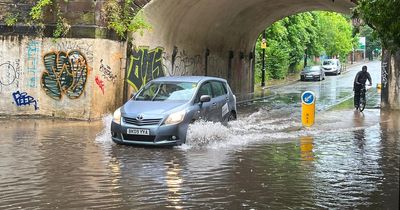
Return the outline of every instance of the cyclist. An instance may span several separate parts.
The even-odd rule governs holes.
[[[363,66],[361,71],[358,72],[355,77],[353,86],[354,96],[354,105],[357,110],[360,98],[360,93],[362,88],[365,88],[365,84],[368,79],[370,87],[372,84],[372,80],[370,75],[368,71],[367,73],[367,66]],[[364,93],[365,95],[365,92]]]

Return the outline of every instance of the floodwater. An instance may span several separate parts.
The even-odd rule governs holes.
[[[104,122],[85,122],[42,120],[21,120],[1,121],[0,162],[0,209],[186,209],[241,209],[302,208],[319,209],[324,208],[357,209],[399,209],[399,200],[400,112],[382,112],[378,109],[368,109],[362,113],[354,112],[351,108],[324,112],[317,116],[317,124],[309,129],[302,128],[298,112],[283,107],[274,110],[262,109],[252,113],[242,113],[238,120],[225,127],[219,124],[201,122],[192,125],[187,145],[171,148],[148,148],[116,145],[110,140],[109,127],[111,116],[104,117]]]
[[[198,122],[190,126],[187,145],[170,148],[159,148],[116,145],[111,140],[110,129],[111,115],[105,116],[102,121],[90,122],[34,119],[24,119],[0,120],[0,209],[304,209],[399,209],[400,112],[385,112],[375,107],[380,102],[376,89],[370,91],[367,96],[369,104],[362,114],[353,110],[351,99],[347,101],[352,87],[336,87],[340,79],[351,81],[352,73],[343,76],[328,77],[326,81],[314,83],[297,83],[293,87],[277,89],[274,97],[239,106],[239,116],[237,121],[232,122],[226,127],[219,124]],[[304,128],[301,123],[299,99],[302,89],[313,89],[318,96],[316,123],[310,128]]]

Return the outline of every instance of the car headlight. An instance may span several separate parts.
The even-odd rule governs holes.
[[[113,121],[118,124],[122,123],[121,122],[121,115],[120,108],[119,108],[114,112],[113,117]]]
[[[186,112],[185,110],[181,110],[183,111],[176,112],[169,115],[165,122],[166,125],[170,125],[175,124],[182,122],[185,116]]]

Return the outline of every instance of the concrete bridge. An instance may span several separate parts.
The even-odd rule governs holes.
[[[247,93],[253,91],[254,65],[254,47],[259,34],[269,25],[287,16],[307,11],[318,10],[324,10],[350,14],[351,8],[355,6],[350,0],[282,0],[278,1],[270,0],[252,0],[248,1],[238,0],[184,0],[152,0],[144,8],[147,19],[154,28],[143,36],[136,35],[133,48],[140,50],[141,46],[151,50],[162,49],[164,73],[168,75],[185,74],[208,75],[223,77],[227,79],[236,93]]]
[[[142,35],[134,34],[133,42],[126,42],[118,40],[107,31],[101,18],[101,9],[105,1],[70,0],[63,3],[62,10],[75,12],[65,12],[66,18],[72,20],[72,27],[67,37],[54,41],[51,37],[36,38],[30,31],[29,27],[19,25],[11,27],[0,24],[0,115],[41,115],[67,118],[96,119],[120,106],[129,93],[138,89],[151,79],[161,76],[176,75],[208,75],[226,78],[229,82],[236,94],[252,92],[254,84],[254,45],[261,31],[276,21],[293,14],[315,10],[325,10],[349,14],[354,4],[349,0],[217,0],[135,0],[135,7],[142,7],[147,20],[153,27]],[[16,9],[20,1],[12,0],[0,0],[0,13],[9,10],[9,4],[1,4],[5,2],[14,3]],[[47,21],[50,23],[55,20],[54,16]]]

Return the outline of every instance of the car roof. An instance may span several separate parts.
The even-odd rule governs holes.
[[[311,66],[307,66],[303,69],[319,69],[322,67],[315,65]]]
[[[193,82],[198,83],[207,80],[216,80],[224,82],[226,82],[226,80],[222,78],[207,76],[166,76],[164,77],[159,77],[153,80],[154,81],[160,81],[185,82]]]

